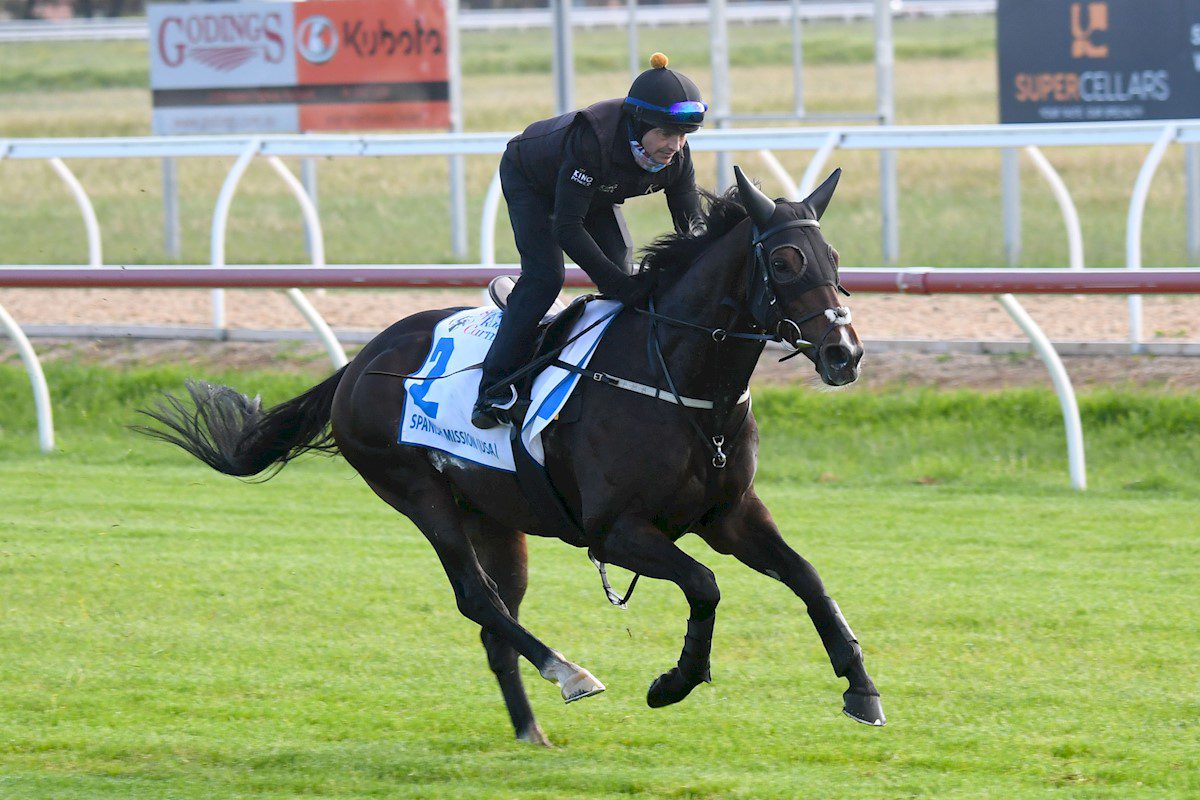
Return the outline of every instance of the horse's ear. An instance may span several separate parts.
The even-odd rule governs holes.
[[[812,209],[816,219],[820,219],[828,205],[834,193],[842,172],[841,168],[838,168],[802,202],[809,204]]]
[[[754,224],[761,229],[766,227],[776,208],[776,204],[747,178],[738,166],[734,166],[734,171],[739,191],[739,197],[749,213]]]

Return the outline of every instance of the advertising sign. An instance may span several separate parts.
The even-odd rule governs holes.
[[[301,3],[253,2],[148,5],[150,73],[153,102],[153,131],[158,134],[194,134],[432,128],[450,127],[446,16],[442,0],[312,0]]]
[[[1200,117],[1200,0],[999,0],[997,10],[997,44],[999,64],[1000,121],[1004,123],[1103,121],[1191,118]]]

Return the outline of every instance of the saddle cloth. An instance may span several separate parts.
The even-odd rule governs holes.
[[[498,329],[503,312],[492,306],[464,310],[444,319],[434,328],[432,348],[423,366],[405,384],[406,395],[398,442],[433,449],[479,465],[515,473],[509,425],[483,430],[474,427],[470,420],[481,377],[481,369],[464,369],[481,363]],[[549,366],[534,378],[530,405],[521,434],[525,447],[538,463],[545,466],[541,434],[554,420],[582,376],[554,366]],[[597,300],[589,303],[568,339],[594,325],[564,349],[558,359],[584,368],[621,304],[615,301]]]

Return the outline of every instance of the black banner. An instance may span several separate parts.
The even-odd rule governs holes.
[[[1065,122],[1200,118],[1200,0],[997,0],[997,45],[999,68],[1000,121],[1004,123]]]

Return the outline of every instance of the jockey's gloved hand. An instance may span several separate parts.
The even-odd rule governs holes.
[[[639,276],[628,276],[613,295],[625,306],[635,308],[644,307],[653,289],[653,284],[648,278]]]

